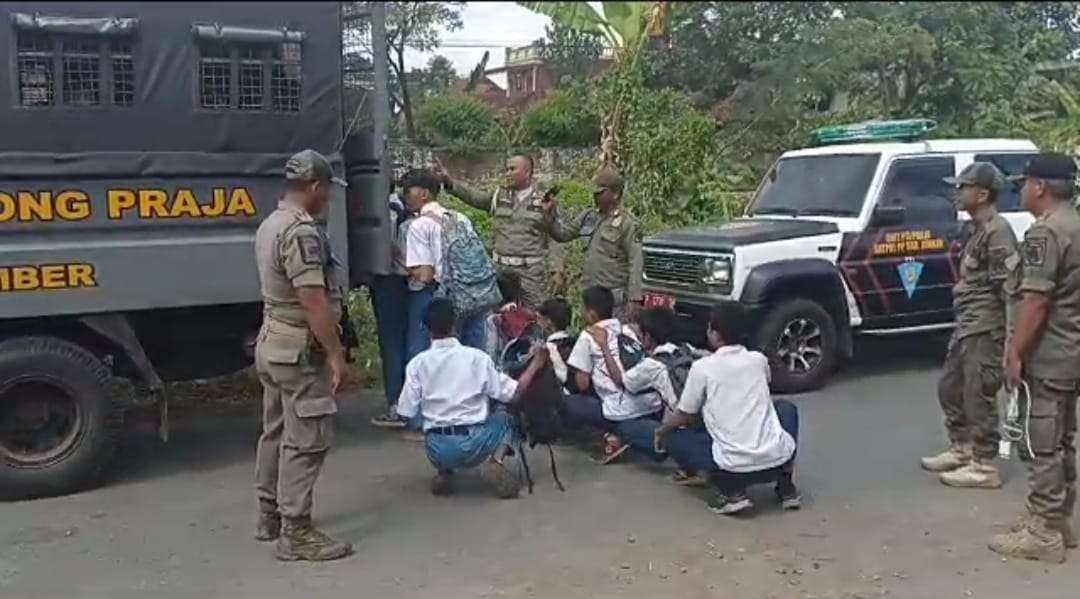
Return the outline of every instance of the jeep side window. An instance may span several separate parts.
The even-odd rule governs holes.
[[[954,162],[952,156],[944,157],[905,159],[899,160],[892,165],[884,190],[877,205],[903,207],[905,210],[904,225],[919,224],[939,224],[945,221],[955,221],[957,217],[952,201],[953,190],[943,179],[954,175]]]
[[[1025,163],[1036,155],[1032,153],[1022,154],[978,154],[974,155],[974,161],[990,162],[1003,172],[1006,177],[1022,173]],[[1022,210],[1019,190],[1021,186],[1017,183],[1007,181],[996,202],[999,212],[1016,212]]]

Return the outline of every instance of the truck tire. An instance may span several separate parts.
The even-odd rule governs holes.
[[[0,342],[0,499],[24,499],[73,492],[94,481],[113,455],[122,422],[122,406],[111,398],[109,391],[110,374],[104,364],[91,353],[75,344],[54,337],[27,337]]]
[[[798,393],[819,389],[835,368],[838,350],[837,334],[834,320],[820,304],[808,299],[798,298],[779,303],[766,314],[756,338],[756,345],[769,359],[772,372],[771,388],[778,393]]]

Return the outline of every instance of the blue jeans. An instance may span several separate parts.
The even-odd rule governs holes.
[[[731,472],[720,470],[712,458],[712,436],[705,430],[682,429],[671,432],[665,440],[665,446],[670,456],[684,471],[707,474],[721,492],[741,491],[751,484],[774,482],[789,484],[795,458],[795,454],[787,463],[781,466],[753,472]],[[775,400],[774,407],[781,426],[798,444],[798,409],[788,400]]]
[[[664,461],[665,455],[654,452],[654,433],[659,424],[659,412],[627,420],[618,421],[608,420],[603,416],[601,399],[590,395],[571,395],[565,398],[565,410],[566,424],[573,429],[589,426],[616,434],[635,450],[657,461]]]
[[[463,345],[483,350],[486,350],[486,338],[485,321],[490,312],[485,311],[478,314],[458,320],[458,330],[459,340]]]
[[[505,410],[497,409],[491,412],[485,422],[471,426],[468,434],[444,434],[429,432],[425,435],[425,446],[428,459],[438,471],[447,471],[478,466],[492,455],[500,446],[512,444],[513,438],[510,416]]]
[[[392,407],[397,403],[404,381],[407,342],[409,293],[407,283],[407,277],[395,275],[380,275],[375,277],[370,289],[371,300],[376,321],[385,392],[388,405]]]
[[[406,309],[407,316],[405,360],[406,365],[417,355],[430,347],[431,339],[425,321],[427,310],[434,296],[434,288],[430,287],[417,291],[409,290]],[[407,427],[411,430],[418,431],[422,429],[423,419],[418,410],[417,415],[409,420]]]

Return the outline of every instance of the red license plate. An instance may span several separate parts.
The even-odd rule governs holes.
[[[643,306],[647,308],[653,308],[658,307],[663,308],[674,309],[676,298],[673,296],[661,294],[645,293],[643,297]]]

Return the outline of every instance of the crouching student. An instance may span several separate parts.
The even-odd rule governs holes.
[[[441,496],[452,493],[452,474],[458,470],[482,465],[482,475],[493,484],[500,499],[517,497],[520,486],[518,479],[504,464],[504,458],[509,454],[514,435],[509,414],[503,407],[489,407],[490,400],[504,404],[516,401],[546,363],[547,349],[539,348],[517,381],[497,371],[491,358],[481,350],[463,346],[454,335],[455,313],[452,303],[445,299],[434,299],[428,309],[425,321],[432,338],[431,347],[414,358],[407,366],[405,384],[396,410],[406,419],[422,414],[427,457],[437,471],[432,487],[433,494]]]
[[[569,331],[570,324],[572,317],[572,309],[568,302],[563,299],[556,298],[547,300],[539,307],[538,320],[545,336],[545,342],[554,373],[567,394],[573,387],[573,379],[569,375],[569,369],[566,362],[569,357],[575,342]]]
[[[574,346],[567,362],[574,370],[577,388],[583,391],[591,388],[596,395],[575,394],[567,398],[566,409],[568,425],[575,428],[587,426],[603,430],[603,448],[594,460],[604,465],[613,462],[625,453],[630,446],[624,441],[628,437],[634,437],[639,430],[635,423],[643,419],[658,421],[663,410],[660,395],[655,389],[633,394],[615,380],[622,374],[619,345],[621,340],[637,340],[633,331],[612,317],[614,300],[611,290],[594,285],[583,292],[585,318],[590,328],[582,332]]]
[[[794,405],[784,400],[772,401],[768,388],[770,372],[766,356],[731,343],[736,337],[733,326],[715,307],[710,316],[707,338],[716,352],[693,363],[673,418],[656,430],[656,446],[664,448],[683,470],[706,473],[717,494],[709,502],[710,510],[722,514],[734,514],[752,507],[745,490],[750,484],[775,483],[775,491],[783,509],[797,509],[802,503],[793,481],[793,470],[798,434],[798,414]],[[699,412],[703,416],[706,431],[686,428]]]

